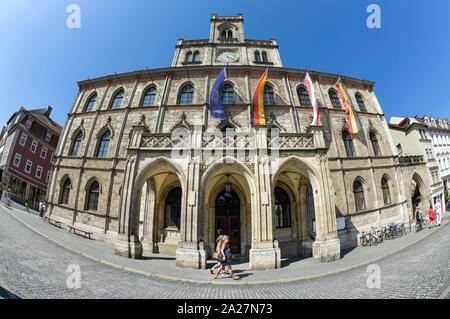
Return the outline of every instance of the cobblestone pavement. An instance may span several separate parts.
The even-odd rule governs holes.
[[[13,298],[17,296],[21,298],[164,298],[198,299],[211,298],[217,299],[285,298],[442,298],[449,298],[450,278],[449,274],[450,248],[450,237],[448,224],[416,244],[377,262],[381,275],[380,288],[367,288],[367,280],[369,275],[367,266],[361,267],[334,275],[288,283],[237,286],[188,283],[151,278],[138,274],[120,270],[91,260],[62,248],[32,231],[10,215],[0,209],[0,298]],[[66,267],[73,264],[79,265],[81,272],[81,289],[66,288],[69,274]]]

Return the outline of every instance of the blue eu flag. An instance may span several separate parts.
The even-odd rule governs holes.
[[[222,101],[222,89],[224,81],[226,78],[226,72],[225,68],[224,68],[217,78],[212,88],[210,96],[210,101],[209,105],[210,109],[210,118],[212,119],[216,119],[224,121],[226,118],[223,110]]]

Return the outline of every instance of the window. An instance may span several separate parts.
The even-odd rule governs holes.
[[[46,183],[48,183],[50,179],[51,171],[48,171],[47,174],[46,179]]]
[[[232,38],[233,36],[233,35],[232,31],[227,28],[225,29],[221,32],[221,38]]]
[[[356,211],[360,211],[365,209],[365,204],[364,197],[363,186],[361,182],[357,180],[356,180],[353,185],[353,191],[355,199],[355,207]]]
[[[29,129],[31,128],[32,122],[31,120],[27,120],[26,124],[26,128]]]
[[[92,111],[96,101],[97,95],[98,94],[93,94],[95,95],[92,95],[88,102],[88,103],[85,108],[85,112],[90,112]]]
[[[47,133],[45,139],[45,141],[49,142],[51,138],[51,133]]]
[[[101,138],[98,149],[97,153],[97,157],[106,157],[107,155],[108,150],[111,136],[110,131],[106,131]]]
[[[364,103],[363,99],[361,95],[357,93],[356,95],[355,93],[355,97],[360,110],[360,111],[365,112],[367,112],[367,110]]]
[[[342,133],[342,137],[344,144],[347,157],[355,157],[355,153],[353,145],[352,138],[349,133],[348,130],[344,130]]]
[[[38,165],[36,170],[36,174],[35,176],[40,179],[42,177],[43,167]]]
[[[150,87],[150,88],[146,90],[143,101],[141,106],[144,107],[149,107],[154,105],[156,97],[156,91],[157,91],[155,87]]]
[[[401,144],[400,143],[396,145],[398,146],[396,146],[399,154],[402,154],[403,152]]]
[[[76,137],[73,143],[72,149],[70,154],[73,156],[77,156],[79,152],[80,147],[83,136],[82,132],[80,132]]]
[[[180,228],[181,208],[181,199],[182,191],[180,187],[176,187],[170,191],[166,198],[165,205],[165,227],[173,227]]]
[[[33,165],[32,161],[28,160],[26,162],[25,171],[26,173],[30,173],[32,168],[32,163]]]
[[[290,199],[288,195],[285,190],[280,187],[275,187],[275,201],[274,210],[276,221],[276,228],[282,228],[291,227],[290,208]]]
[[[69,178],[67,178],[62,188],[60,200],[60,204],[63,204],[68,205],[69,201],[69,197],[71,188],[71,182]]]
[[[300,87],[297,92],[298,94],[298,96],[301,106],[307,107],[311,107],[311,104],[309,94],[307,90],[303,87]]]
[[[51,163],[53,164],[55,160],[55,157],[54,152],[51,157]]]
[[[189,105],[193,103],[193,99],[194,89],[192,85],[188,84],[183,87],[181,91],[179,100],[179,104],[185,105]]]
[[[255,54],[255,61],[257,62],[261,62],[261,56],[259,51],[255,51],[254,56]]]
[[[200,56],[199,51],[195,51],[193,57],[193,61],[198,62],[199,60],[199,54]]]
[[[334,109],[342,109],[341,103],[337,93],[333,90],[330,90],[329,92],[329,96]]]
[[[269,85],[265,85],[264,89],[263,100],[263,104],[266,105],[275,105],[275,101],[273,88]]]
[[[37,148],[38,144],[34,139],[31,145],[30,150],[32,153],[35,153]]]
[[[25,146],[27,138],[27,134],[26,136],[23,132],[19,143],[21,146]]]
[[[111,109],[116,109],[120,108],[123,99],[124,93],[123,89],[122,91],[121,89],[115,96],[113,100],[113,102],[111,106]]]
[[[369,135],[373,150],[375,156],[380,156],[381,154],[378,142],[376,136],[373,132],[369,132],[371,133]]]
[[[88,204],[87,209],[90,210],[97,211],[98,209],[98,205],[100,188],[98,182],[96,181],[90,186],[88,196]]]
[[[21,158],[21,155],[18,153],[16,153],[13,164],[14,166],[19,167]]]
[[[48,150],[46,147],[43,147],[41,151],[40,157],[44,159],[46,158]]]
[[[188,62],[192,62],[192,52],[190,51],[188,51],[186,55],[186,60],[184,61]]]
[[[268,60],[267,53],[263,51],[262,54],[262,61],[264,62],[268,62]]]
[[[222,104],[235,104],[234,94],[234,90],[232,85],[228,84],[225,84],[222,89]]]
[[[389,190],[389,186],[388,181],[387,179],[383,177],[381,183],[383,196],[383,200],[385,205],[391,204],[391,200]]]

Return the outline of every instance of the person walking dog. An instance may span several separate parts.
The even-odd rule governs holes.
[[[233,280],[238,280],[239,276],[234,275],[232,270],[231,263],[231,259],[235,257],[231,254],[231,250],[229,246],[229,237],[228,235],[224,235],[222,241],[220,251],[219,255],[218,253],[218,258],[220,266],[219,270],[218,270],[214,276],[214,279],[219,279],[218,275],[219,275],[221,271],[225,269],[226,265],[227,266],[229,274],[230,274]]]

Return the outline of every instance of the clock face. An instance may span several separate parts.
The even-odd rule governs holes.
[[[239,59],[239,55],[237,52],[233,51],[221,51],[223,52],[218,53],[217,57],[218,61],[223,62],[234,62],[238,60]]]

